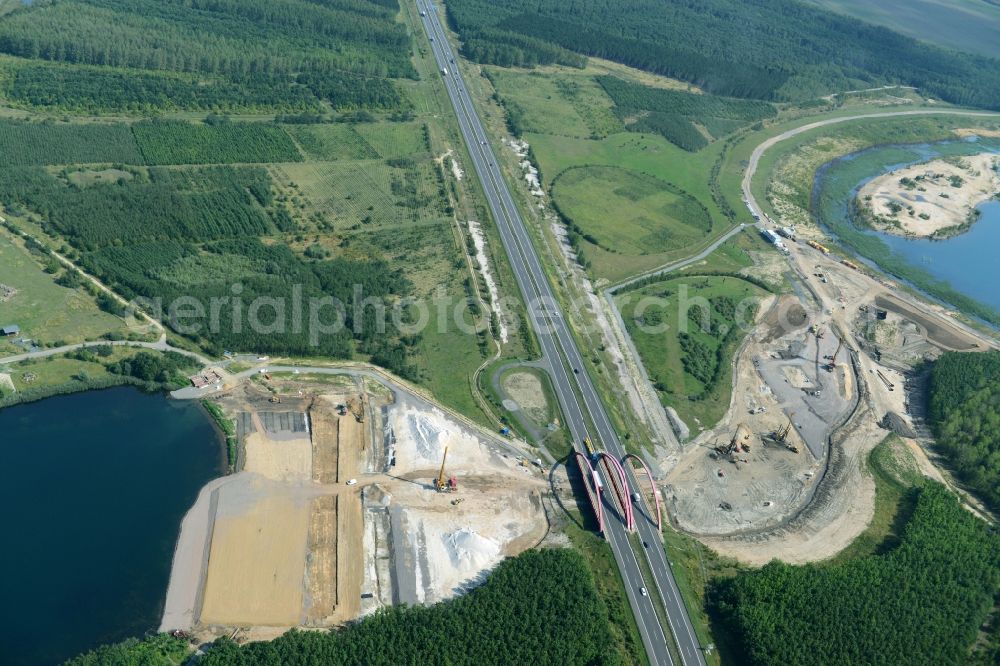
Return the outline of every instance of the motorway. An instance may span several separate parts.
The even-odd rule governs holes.
[[[526,304],[529,319],[537,335],[543,356],[548,365],[554,388],[575,446],[586,455],[581,443],[589,436],[600,447],[621,460],[625,451],[587,371],[588,364],[580,353],[552,290],[523,220],[504,179],[496,157],[467,90],[436,8],[426,0],[417,0],[422,22],[457,117],[460,129],[499,231],[500,236]],[[607,521],[605,532],[625,584],[625,590],[650,662],[654,664],[674,664],[668,644],[671,639],[661,623],[650,597],[642,594],[642,588],[660,597],[683,664],[704,664],[705,660],[664,551],[660,533],[653,520],[640,511],[636,523],[639,537],[648,547],[636,547],[640,557],[645,557],[651,576],[651,585],[645,584],[637,555],[633,550],[624,523],[613,519]],[[630,488],[639,489],[637,479],[630,466],[625,465]],[[611,495],[611,479],[603,478],[604,486]]]

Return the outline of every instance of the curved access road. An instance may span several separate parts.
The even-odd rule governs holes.
[[[857,120],[886,118],[890,117],[932,115],[946,115],[992,117],[1000,117],[999,113],[953,110],[920,109],[916,110],[860,114],[833,118],[817,121],[800,126],[769,138],[757,146],[752,153],[741,183],[741,187],[744,199],[758,212],[762,212],[755,199],[751,190],[751,184],[761,157],[766,150],[783,141],[816,128]]]
[[[99,340],[72,344],[2,357],[0,357],[0,365],[16,363],[21,361],[55,356],[77,350],[102,346],[116,346],[140,348],[163,352],[175,352],[190,357],[206,367],[217,363],[195,352],[173,346],[166,342],[164,334],[158,341],[150,342],[127,340]]]
[[[917,110],[861,114],[827,119],[806,124],[769,138],[760,144],[753,150],[741,183],[743,197],[752,211],[760,214],[764,212],[753,195],[751,185],[762,156],[768,149],[783,141],[816,128],[856,120],[909,116],[946,115],[955,116],[1000,118],[1000,113],[990,112],[964,111],[955,109],[921,109]],[[977,340],[983,341],[993,347],[996,343],[964,323],[953,318],[934,314],[933,317]],[[791,253],[786,259],[805,285],[812,289],[807,277],[807,273],[796,259],[796,253]],[[927,307],[920,300],[901,291],[893,291],[897,298],[917,307]],[[802,248],[795,252],[806,253],[812,252],[819,256],[818,251]],[[765,228],[765,223],[762,219],[759,223],[759,228]],[[874,289],[880,286],[873,284]]]

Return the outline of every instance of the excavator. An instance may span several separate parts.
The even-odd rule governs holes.
[[[795,453],[798,453],[798,448],[793,444],[787,441],[787,438],[792,426],[791,418],[786,424],[768,435],[766,438],[776,443],[784,444],[787,449]]]
[[[352,414],[359,423],[364,423],[365,399],[364,393],[359,399],[353,397],[348,399],[346,407]]]
[[[716,452],[723,456],[735,456],[741,451],[749,453],[750,449],[748,442],[752,434],[749,428],[743,423],[739,423],[735,433],[728,445],[720,445],[715,448]]]
[[[830,356],[830,361],[825,367],[826,371],[833,372],[836,368],[836,362],[840,352],[843,346],[843,337],[838,342],[838,346],[835,352],[831,358]]]

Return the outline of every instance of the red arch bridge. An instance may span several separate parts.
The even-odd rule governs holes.
[[[630,532],[635,531],[634,504],[649,502],[644,497],[644,489],[630,489],[625,467],[631,465],[634,473],[643,472],[649,481],[649,491],[652,495],[657,528],[662,530],[662,511],[660,494],[656,487],[650,468],[640,457],[632,453],[626,454],[620,461],[605,451],[596,451],[590,457],[575,449],[573,456],[585,485],[591,506],[596,514],[599,532],[603,533],[605,528],[605,503],[618,513]],[[601,472],[611,487],[610,492],[605,486]]]

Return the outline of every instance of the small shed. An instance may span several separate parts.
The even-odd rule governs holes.
[[[20,334],[20,329],[18,325],[6,325],[8,326],[3,326],[0,332],[4,336],[14,336]]]

